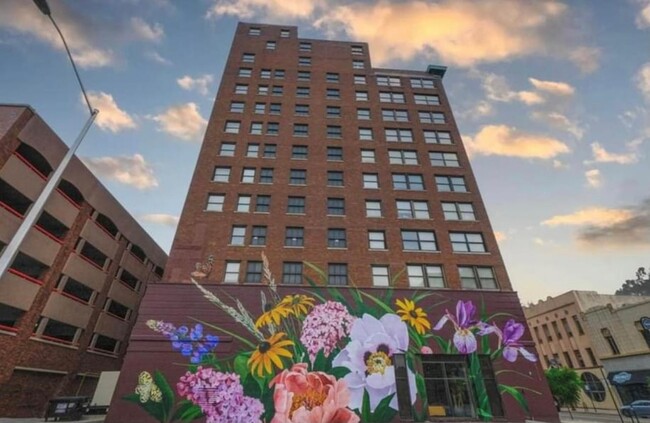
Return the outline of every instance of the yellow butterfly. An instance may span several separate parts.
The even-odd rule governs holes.
[[[145,403],[150,400],[153,402],[158,403],[162,401],[162,393],[158,387],[156,386],[150,373],[146,371],[140,373],[138,380],[138,385],[135,389],[135,393],[138,394],[141,403]]]

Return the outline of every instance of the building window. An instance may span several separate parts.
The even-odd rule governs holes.
[[[407,272],[409,284],[410,287],[420,287],[441,288],[445,288],[445,283],[443,271],[441,265],[415,264],[409,264],[407,267]]]
[[[231,171],[230,167],[215,167],[215,168],[213,176],[213,181],[216,182],[229,182],[230,171]]]
[[[429,157],[431,166],[452,167],[460,167],[458,157],[456,153],[431,152],[429,152]]]
[[[379,200],[365,200],[366,217],[382,217],[381,205],[381,201]]]
[[[424,88],[431,89],[435,88],[434,81],[435,80],[429,79],[416,78],[412,78],[410,79],[411,87],[414,88]]]
[[[299,136],[304,137],[308,136],[308,124],[294,124],[293,129],[293,135],[295,136]]]
[[[249,143],[247,146],[246,157],[253,158],[254,158],[258,157],[259,151],[259,144],[255,143]]]
[[[290,36],[290,30],[288,29],[281,29],[280,33],[280,37],[283,38],[289,38]]]
[[[308,146],[300,145],[294,145],[296,146],[292,146],[292,159],[296,159],[298,160],[303,159],[307,159],[308,155]]]
[[[116,339],[106,336],[95,333],[91,342],[92,346],[92,349],[107,352],[113,354],[118,350],[120,343]]]
[[[225,125],[224,132],[229,133],[238,134],[240,130],[241,122],[237,121],[226,121]]]
[[[236,209],[237,212],[250,212],[251,196],[249,195],[239,195],[238,198]]]
[[[552,327],[555,333],[558,340],[561,340],[563,337],[561,332],[556,321],[553,321],[552,323]],[[574,366],[569,366],[572,367]]]
[[[336,229],[328,229],[328,248],[347,248],[346,233],[346,229],[334,228]]]
[[[382,109],[382,120],[392,122],[409,122],[408,112],[405,110],[386,109]]]
[[[404,230],[403,230],[401,232],[403,248],[406,251],[437,251],[437,247],[435,235],[433,231]]]
[[[263,79],[270,79],[271,77],[271,70],[269,69],[261,69],[260,72],[260,78]]]
[[[609,346],[612,354],[615,355],[620,355],[620,350],[613,336],[608,328],[601,328],[601,333]]]
[[[370,109],[362,108],[358,108],[357,111],[357,119],[360,120],[370,120]]]
[[[498,289],[498,284],[493,270],[491,267],[469,266],[459,266],[458,269],[461,282],[461,287],[464,289]]]
[[[486,252],[486,248],[484,242],[482,234],[478,233],[450,232],[450,238],[452,245],[452,250],[455,252],[462,252],[481,253]]]
[[[547,325],[548,324],[542,324],[542,329],[546,338],[547,342],[552,342],[553,340],[549,329]]]
[[[339,73],[326,73],[326,82],[329,83],[339,83],[340,79],[340,77]]]
[[[267,85],[258,85],[257,94],[258,95],[268,95],[269,91],[269,86]]]
[[[242,171],[241,182],[244,183],[254,183],[255,181],[255,177],[256,169],[254,168],[243,168]]]
[[[246,227],[244,226],[233,226],[232,229],[231,236],[230,245],[242,246],[245,244],[246,232]]]
[[[274,70],[274,78],[279,79],[284,79],[285,75],[285,70],[283,69],[278,69]]]
[[[326,99],[331,100],[339,100],[340,98],[340,90],[338,89],[328,88],[326,91]]]
[[[368,101],[368,92],[366,91],[356,91],[355,94],[355,100],[358,101]]]
[[[358,131],[358,135],[360,140],[373,140],[373,133],[371,128],[359,128]]]
[[[587,355],[589,356],[592,368],[593,367],[597,367],[598,365],[597,359],[596,358],[591,348],[586,348]]]
[[[372,276],[372,280],[373,286],[377,286],[386,287],[390,285],[389,272],[389,267],[381,265],[372,265],[371,268]]]
[[[248,85],[244,84],[237,84],[235,87],[235,94],[237,94],[246,95],[248,92]]]
[[[268,195],[258,195],[256,198],[255,212],[269,212],[270,206],[271,197]]]
[[[415,104],[420,105],[440,105],[439,97],[436,95],[431,95],[415,94],[414,97]]]
[[[387,103],[391,103],[404,104],[405,102],[405,98],[403,93],[391,92],[380,92],[380,102]]]
[[[406,142],[410,143],[413,142],[413,134],[411,129],[394,129],[386,128],[385,131],[385,137],[387,142]]]
[[[255,103],[254,112],[256,114],[265,114],[266,112],[266,104],[264,103]]]
[[[248,34],[251,36],[257,36],[261,35],[261,28],[257,27],[250,27],[249,30]]]
[[[245,283],[260,283],[262,279],[262,261],[248,261],[247,264],[245,279]]]
[[[366,82],[366,77],[363,75],[354,75],[354,84],[359,85],[364,85],[368,82]]]
[[[333,139],[337,139],[342,137],[342,131],[341,126],[332,126],[328,125],[326,129],[326,132],[327,138]]]
[[[377,85],[380,86],[384,86],[399,87],[401,86],[401,82],[399,77],[395,77],[378,75],[377,78]]]
[[[290,196],[288,198],[287,209],[287,213],[296,214],[305,214],[305,197]]]
[[[272,168],[262,168],[260,172],[260,178],[259,182],[262,184],[269,184],[273,183],[273,177],[274,169]]]
[[[310,71],[298,71],[297,80],[300,81],[310,81],[311,73]]]
[[[420,123],[435,124],[445,124],[445,117],[443,113],[439,112],[419,111],[418,114]]]
[[[273,87],[272,85],[272,95],[275,96],[282,96],[283,94],[283,86],[274,85]]]
[[[340,187],[344,186],[344,178],[343,171],[328,171],[327,174],[327,186],[335,186]]]
[[[281,104],[279,103],[271,103],[269,109],[269,113],[272,115],[277,115],[281,114]]]
[[[300,227],[287,227],[285,231],[285,246],[300,247],[304,246],[304,228]]]
[[[222,141],[220,148],[219,155],[221,156],[230,157],[234,156],[235,150],[235,143],[223,142]]]
[[[572,318],[573,321],[578,331],[579,336],[580,335],[584,335],[584,331],[580,321],[580,319],[577,315],[573,315]]]
[[[240,262],[236,261],[227,261],[225,266],[224,283],[238,283],[239,280]]]
[[[368,231],[368,235],[369,249],[380,250],[385,250],[386,248],[385,231]]]
[[[277,148],[276,144],[266,144],[264,145],[263,156],[265,158],[275,158],[276,156]]]
[[[242,58],[242,62],[247,63],[254,63],[255,59],[255,54],[247,53],[243,53]]]
[[[302,52],[311,52],[312,50],[312,44],[308,42],[301,42],[299,45],[299,51]]]
[[[388,150],[389,158],[389,164],[406,165],[417,165],[418,163],[417,152],[412,150]]]
[[[56,340],[63,341],[71,344],[76,342],[81,331],[81,329],[71,325],[49,318],[41,317],[41,321],[39,322],[39,326],[44,324],[44,328],[42,332],[43,337],[52,338]]]
[[[250,245],[254,245],[261,246],[266,245],[267,231],[267,226],[252,226]]]
[[[335,263],[329,263],[328,266],[328,285],[347,285],[347,276],[348,278],[347,264]]]
[[[451,145],[452,141],[450,132],[446,131],[435,131],[425,130],[423,132],[425,143],[436,144]]]
[[[565,332],[566,332],[568,338],[572,338],[573,336],[573,334],[570,326],[566,318],[561,318],[561,323]]]
[[[337,106],[327,106],[326,111],[326,117],[329,118],[340,118],[341,116],[341,108]]]
[[[250,126],[250,134],[255,135],[261,135],[263,132],[263,123],[261,122],[252,122]]]
[[[370,189],[379,189],[378,174],[374,173],[365,173],[362,175],[363,181],[363,188]]]
[[[338,147],[327,147],[327,160],[330,161],[342,161],[343,159],[343,152],[342,148]]]
[[[108,257],[97,248],[87,241],[84,241],[82,247],[79,252],[79,254],[93,263],[99,267],[103,269],[105,267]],[[27,274],[27,272],[21,272]]]
[[[126,306],[112,299],[106,301],[105,311],[114,316],[124,320],[128,320],[131,310]]]
[[[238,75],[238,77],[243,77],[248,78],[252,76],[252,69],[250,68],[239,68]]]
[[[306,170],[296,169],[291,169],[290,172],[290,177],[289,184],[294,185],[306,185]]]
[[[327,198],[327,215],[345,215],[345,200],[342,198]]]
[[[351,48],[351,54],[354,55],[363,55],[363,47],[358,45],[352,45]]]
[[[409,200],[396,200],[397,214],[399,219],[428,219],[430,218],[427,201]]]
[[[416,174],[407,174],[393,173],[392,175],[393,189],[400,190],[411,190],[420,191],[424,190],[424,185],[422,175]]]
[[[465,182],[464,177],[460,176],[440,176],[436,175],[435,179],[437,190],[441,192],[468,192]]]
[[[267,129],[266,134],[269,135],[278,135],[279,131],[279,123],[275,122],[268,122],[267,125]]]
[[[298,61],[298,65],[301,66],[311,66],[311,58],[309,57],[299,57]]]
[[[72,296],[86,303],[90,303],[94,295],[94,290],[74,279],[64,275],[62,275],[59,284],[58,289],[62,292]],[[132,280],[126,276],[123,278],[128,280],[126,281],[122,281],[122,277],[120,280],[134,290],[138,288],[139,281],[134,276]],[[0,325],[2,325],[2,317],[0,317]],[[128,272],[124,271],[127,275],[131,275]]]
[[[299,262],[283,262],[283,269],[282,284],[302,284],[302,278],[303,264]]]
[[[230,107],[230,112],[235,113],[243,113],[244,111],[245,103],[241,102],[231,102]]]
[[[584,392],[593,400],[597,402],[601,402],[605,401],[607,395],[606,394],[605,387],[597,376],[590,372],[585,372],[581,374],[581,378],[584,386]],[[577,357],[580,354],[578,350],[573,350]],[[585,367],[583,362],[582,367]]]
[[[205,210],[208,211],[222,212],[225,199],[225,194],[209,194],[208,197],[206,206]]]
[[[296,90],[296,97],[301,98],[308,98],[310,95],[310,88],[308,87],[297,87]]]
[[[266,44],[266,49],[269,50],[275,50],[276,48],[276,42],[274,41],[267,41]]]
[[[442,202],[442,208],[445,220],[461,220],[472,221],[476,220],[474,211],[472,203],[448,202]]]
[[[309,116],[309,105],[305,104],[296,104],[295,107],[294,114],[297,116]]]
[[[361,162],[364,163],[375,163],[375,151],[370,149],[362,149],[361,152]]]

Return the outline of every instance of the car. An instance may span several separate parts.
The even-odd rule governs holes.
[[[629,404],[621,407],[621,412],[624,416],[629,417],[633,416],[642,417],[646,417],[650,418],[650,400],[636,400]]]

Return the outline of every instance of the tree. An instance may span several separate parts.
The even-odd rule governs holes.
[[[650,296],[650,266],[646,272],[646,268],[640,267],[636,273],[636,279],[626,280],[624,284],[615,293],[615,295],[649,296]]]
[[[545,371],[546,377],[553,396],[559,403],[560,407],[564,406],[569,407],[569,411],[577,406],[580,398],[580,393],[584,387],[580,377],[575,370],[563,367],[552,367]]]

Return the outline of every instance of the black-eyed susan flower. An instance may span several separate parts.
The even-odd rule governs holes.
[[[400,315],[402,320],[406,322],[415,329],[418,334],[423,335],[425,331],[431,329],[431,325],[427,318],[427,314],[423,311],[421,307],[417,307],[414,301],[407,299],[402,300],[398,299],[396,301],[396,306],[398,307],[397,314]]]
[[[306,295],[287,295],[279,303],[289,308],[296,317],[300,317],[307,314],[309,309],[314,306],[314,298],[310,297]]]
[[[291,314],[292,314],[292,310],[286,305],[282,303],[279,303],[275,306],[268,304],[266,305],[267,309],[257,320],[255,323],[256,328],[259,328],[263,326],[268,325],[272,323],[278,326],[283,318],[285,318]]]
[[[291,352],[285,347],[293,346],[294,342],[285,338],[286,334],[283,332],[279,332],[259,344],[252,354],[248,362],[251,372],[257,374],[257,376],[262,377],[266,374],[272,374],[274,367],[280,370],[285,369],[281,357],[292,357]]]

